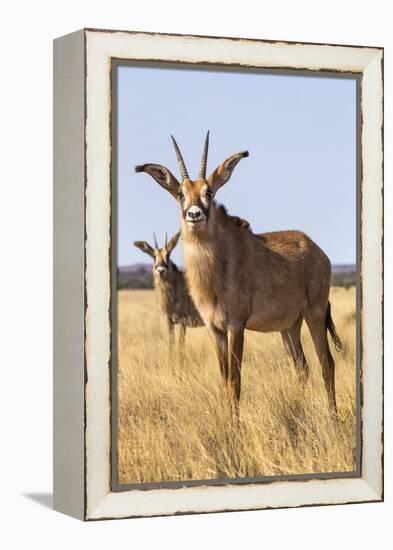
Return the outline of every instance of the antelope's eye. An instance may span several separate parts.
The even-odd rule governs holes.
[[[178,194],[178,198],[180,201],[184,200],[184,194],[180,191]]]

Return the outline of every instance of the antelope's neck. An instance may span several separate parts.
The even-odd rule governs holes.
[[[159,305],[164,312],[167,312],[171,310],[176,301],[176,294],[177,286],[176,275],[178,274],[170,270],[164,278],[162,278],[154,274],[154,286],[158,296]]]
[[[195,235],[190,236],[186,235],[183,239],[185,268],[185,274],[189,291],[194,302],[199,312],[204,319],[212,322],[217,315],[217,310],[221,307],[224,302],[223,298],[225,285],[225,244],[219,236],[219,231],[215,238],[199,238]]]

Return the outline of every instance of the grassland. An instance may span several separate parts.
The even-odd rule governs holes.
[[[329,414],[321,372],[307,328],[303,328],[302,336],[303,346],[311,368],[310,379],[304,387],[299,382],[292,363],[284,351],[279,334],[246,333],[245,352],[242,370],[242,390],[239,425],[234,425],[225,400],[212,342],[204,328],[188,329],[183,358],[179,352],[174,358],[169,358],[166,326],[158,311],[153,290],[121,290],[118,295],[118,477],[120,483],[247,477],[274,475],[353,471],[355,467],[355,385],[355,289],[333,288],[331,293],[332,315],[346,349],[339,354],[335,353],[338,417],[335,421]]]

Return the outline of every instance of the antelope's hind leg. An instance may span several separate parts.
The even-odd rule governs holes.
[[[309,367],[302,347],[301,338],[301,329],[303,318],[299,317],[291,328],[281,332],[282,341],[287,352],[291,356],[302,383],[306,382],[309,376]]]
[[[311,317],[306,319],[317,354],[320,363],[322,367],[322,373],[326,391],[330,408],[332,412],[336,413],[337,411],[335,392],[335,363],[329,347],[325,316],[321,317],[319,316],[316,318]]]

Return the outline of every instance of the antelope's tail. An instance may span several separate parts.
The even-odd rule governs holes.
[[[344,346],[340,338],[337,333],[331,314],[331,305],[329,300],[327,308],[325,321],[326,325],[326,328],[329,332],[335,347],[338,352],[342,351],[344,348]]]

